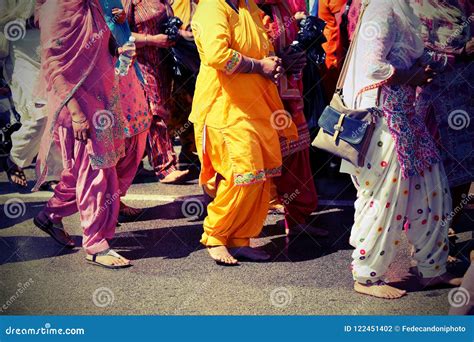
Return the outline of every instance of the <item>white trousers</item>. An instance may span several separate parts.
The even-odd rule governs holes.
[[[369,284],[382,280],[390,265],[394,261],[400,242],[401,234],[404,230],[409,241],[414,247],[414,256],[420,277],[433,277],[445,273],[449,246],[448,239],[449,215],[451,211],[451,200],[446,177],[442,164],[436,164],[426,170],[423,175],[402,179],[401,170],[397,158],[394,141],[390,135],[385,119],[380,119],[368,152],[368,156],[364,167],[353,169],[353,179],[358,192],[355,204],[355,221],[351,231],[350,242],[355,249],[352,255],[353,260],[352,265],[354,280],[364,284]]]
[[[39,30],[35,29],[28,29],[24,38],[12,43],[12,47],[10,55],[11,72],[10,79],[10,85],[16,110],[20,113],[21,117],[22,127],[12,135],[12,149],[10,153],[11,160],[20,167],[23,168],[30,166],[38,153],[41,139],[45,129],[47,120],[47,114],[45,110],[44,102],[35,95],[35,88],[37,84],[40,68],[39,56],[37,50],[40,44],[40,37]],[[58,180],[63,168],[61,155],[58,149],[57,153],[51,153],[52,158],[48,159],[49,171],[48,180]]]

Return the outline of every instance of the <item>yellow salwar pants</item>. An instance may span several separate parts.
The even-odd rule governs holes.
[[[195,129],[198,152],[204,168],[211,168],[215,171],[216,177],[201,178],[201,184],[206,192],[215,194],[215,199],[207,206],[208,215],[203,222],[204,232],[202,236],[201,243],[207,246],[217,246],[224,245],[228,247],[237,247],[248,246],[251,238],[257,237],[260,233],[268,212],[271,189],[271,178],[249,184],[243,185],[235,185],[233,164],[229,154],[229,147],[226,143],[221,130],[213,128],[196,125]],[[203,153],[207,154],[203,161]],[[212,165],[206,165],[212,161]]]

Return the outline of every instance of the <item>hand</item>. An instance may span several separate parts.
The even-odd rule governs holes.
[[[113,8],[112,11],[112,15],[114,16],[113,20],[119,24],[121,24],[125,23],[126,19],[126,14],[124,10],[122,9],[117,8]]]
[[[417,86],[421,86],[427,83],[428,83],[432,82],[433,78],[435,75],[434,71],[428,66],[424,66],[417,64],[414,65],[414,66],[407,71],[407,82],[408,84],[416,87]]]
[[[274,56],[270,56],[258,61],[257,62],[258,67],[257,71],[262,75],[270,79],[275,83],[277,83],[279,78],[281,77],[284,71],[281,58]]]
[[[77,118],[77,119],[73,117],[72,126],[74,132],[74,136],[76,140],[86,143],[89,136],[89,134],[90,126],[88,121],[87,118]]]
[[[295,13],[294,18],[299,21],[305,19],[307,16],[305,12],[301,11]]]
[[[80,141],[85,143],[89,136],[90,125],[86,115],[83,112],[77,100],[73,97],[66,105],[71,115],[72,123],[72,127],[74,132],[74,136],[76,140]]]
[[[429,66],[423,66],[417,63],[408,70],[404,70],[396,69],[390,83],[395,85],[399,85],[408,84],[412,86],[420,86],[426,83],[430,83],[435,75],[436,75],[433,71]]]
[[[282,57],[282,62],[283,66],[287,73],[298,74],[302,72],[307,63],[306,52],[294,52],[291,47],[287,47],[283,53],[281,57]]]
[[[129,53],[130,56],[131,54],[131,63],[132,65],[135,61],[137,55],[136,50],[135,48],[129,47],[118,47],[118,51],[119,55],[123,54],[125,52]]]
[[[156,35],[150,36],[148,37],[149,45],[152,45],[158,48],[167,48],[171,47],[175,45],[175,42],[169,40],[168,35],[162,34],[158,34]]]
[[[185,30],[179,30],[179,33],[181,37],[189,41],[193,41],[194,39],[193,33],[191,31]]]
[[[468,56],[470,56],[474,55],[474,38],[471,38],[471,40],[467,42],[465,48],[465,52],[466,52]]]

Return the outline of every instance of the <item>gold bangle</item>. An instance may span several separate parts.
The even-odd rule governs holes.
[[[72,120],[71,118],[72,122],[79,124],[83,123],[87,121],[87,118],[83,119],[85,120],[78,122],[80,121],[75,121],[73,118]]]
[[[145,36],[145,41],[144,45],[147,46],[148,44],[147,43],[148,39],[148,35],[146,33]]]

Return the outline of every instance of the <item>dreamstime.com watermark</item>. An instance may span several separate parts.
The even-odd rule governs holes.
[[[12,219],[16,219],[25,215],[26,213],[26,206],[24,202],[20,199],[16,198],[9,198],[5,203],[3,208],[4,214],[7,218]]]
[[[448,292],[448,301],[451,306],[455,308],[459,308],[468,305],[470,301],[470,294],[469,292],[466,288],[461,287],[455,288],[454,288]]]
[[[85,328],[53,328],[50,323],[45,323],[44,327],[34,328],[22,328],[14,327],[10,326],[5,329],[5,334],[8,335],[85,335]]]
[[[271,305],[278,308],[282,308],[286,307],[291,304],[291,303],[293,299],[293,295],[291,291],[288,288],[284,287],[280,287],[275,289],[270,293],[270,301]]]
[[[441,223],[443,227],[451,222],[454,217],[459,213],[460,213],[465,206],[469,204],[472,199],[474,199],[474,193],[470,193],[467,195],[463,195],[463,199],[461,200],[460,204],[453,209]]]
[[[26,35],[26,24],[25,20],[16,19],[16,20],[11,21],[9,22],[5,25],[3,33],[6,39],[13,42],[23,39]]]
[[[95,306],[100,308],[104,308],[110,306],[114,303],[115,299],[115,297],[114,293],[110,288],[104,287],[100,287],[95,290],[92,296],[92,300]]]
[[[199,219],[204,213],[204,205],[200,199],[196,198],[189,198],[185,200],[184,201],[181,206],[181,211],[184,216],[185,217],[191,219]]]
[[[466,111],[458,109],[459,110],[453,110],[448,116],[448,124],[451,129],[456,130],[461,130],[467,128],[470,124],[470,117],[468,113]]]
[[[25,283],[18,283],[18,285],[17,289],[13,295],[9,298],[7,300],[1,307],[0,305],[0,313],[6,312],[10,306],[14,304],[14,303],[34,282],[33,278],[29,278]]]

